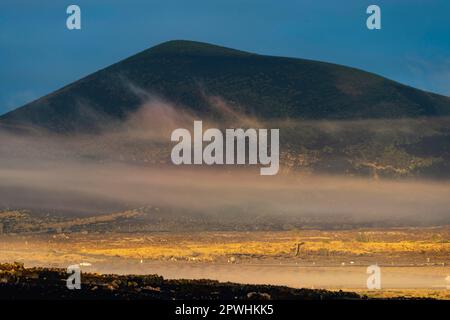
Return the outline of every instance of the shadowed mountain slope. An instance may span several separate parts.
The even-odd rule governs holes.
[[[259,55],[199,42],[185,41],[169,41],[151,48],[101,70],[0,117],[0,123],[11,125],[31,125],[62,133],[93,131],[125,118],[151,96],[162,98],[205,117],[219,117],[211,106],[211,97],[220,97],[237,111],[264,119],[285,118],[308,119],[387,119],[441,116],[450,115],[450,98],[418,90],[361,70],[328,63],[299,59]]]

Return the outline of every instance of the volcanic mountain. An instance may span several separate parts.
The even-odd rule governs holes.
[[[93,131],[111,121],[124,119],[138,108],[149,94],[160,97],[202,116],[214,116],[209,97],[218,96],[240,113],[264,119],[312,119],[316,120],[359,119],[388,119],[430,117],[450,115],[450,98],[418,90],[364,71],[334,64],[300,59],[260,55],[194,41],[169,41],[146,50],[92,74],[0,117],[0,123],[11,125],[30,125],[61,133]]]

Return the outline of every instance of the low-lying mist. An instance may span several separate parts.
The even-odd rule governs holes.
[[[305,216],[345,218],[355,222],[386,221],[400,221],[412,224],[416,223],[435,224],[450,223],[450,182],[413,179],[386,179],[374,180],[369,176],[365,177],[342,174],[330,175],[316,173],[306,170],[282,171],[276,176],[260,176],[258,166],[176,166],[170,163],[170,135],[173,129],[180,127],[191,129],[196,116],[193,112],[182,110],[163,100],[153,99],[121,124],[94,135],[84,134],[56,135],[36,129],[20,134],[7,130],[0,132],[0,209],[11,208],[73,216],[92,215],[145,206],[168,207],[181,215],[190,212],[227,215],[237,208],[242,214],[299,217]],[[306,127],[337,135],[354,125],[378,134],[393,131],[407,135],[413,134],[420,121],[368,121],[362,122],[303,122]],[[202,119],[207,126],[261,127],[291,130],[302,125],[301,121],[283,120],[268,122],[239,114],[218,98],[213,98],[216,108],[226,116],[227,122]],[[428,127],[429,134],[433,135],[433,128]]]

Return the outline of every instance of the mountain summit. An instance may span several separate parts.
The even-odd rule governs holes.
[[[334,64],[308,60],[260,55],[200,42],[178,40],[166,42],[146,50],[92,74],[0,117],[0,124],[15,125],[30,125],[61,133],[92,131],[110,121],[120,121],[136,110],[151,96],[157,96],[196,113],[200,116],[210,116],[212,111],[210,97],[220,97],[239,112],[267,119],[284,118],[307,119],[392,119],[450,115],[450,98],[418,90],[364,71]]]

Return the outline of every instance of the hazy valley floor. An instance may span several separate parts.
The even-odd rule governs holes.
[[[450,227],[429,228],[368,229],[333,231],[306,230],[277,232],[273,231],[247,232],[210,232],[192,233],[184,232],[122,233],[115,232],[99,233],[82,232],[47,234],[12,234],[0,236],[0,262],[21,262],[28,266],[66,268],[70,265],[81,263],[83,272],[92,272],[104,274],[158,274],[167,279],[210,279],[227,282],[263,285],[283,285],[295,288],[306,288],[356,291],[370,296],[383,297],[405,296],[450,299]],[[382,272],[382,290],[370,291],[366,289],[367,265],[379,264]]]

